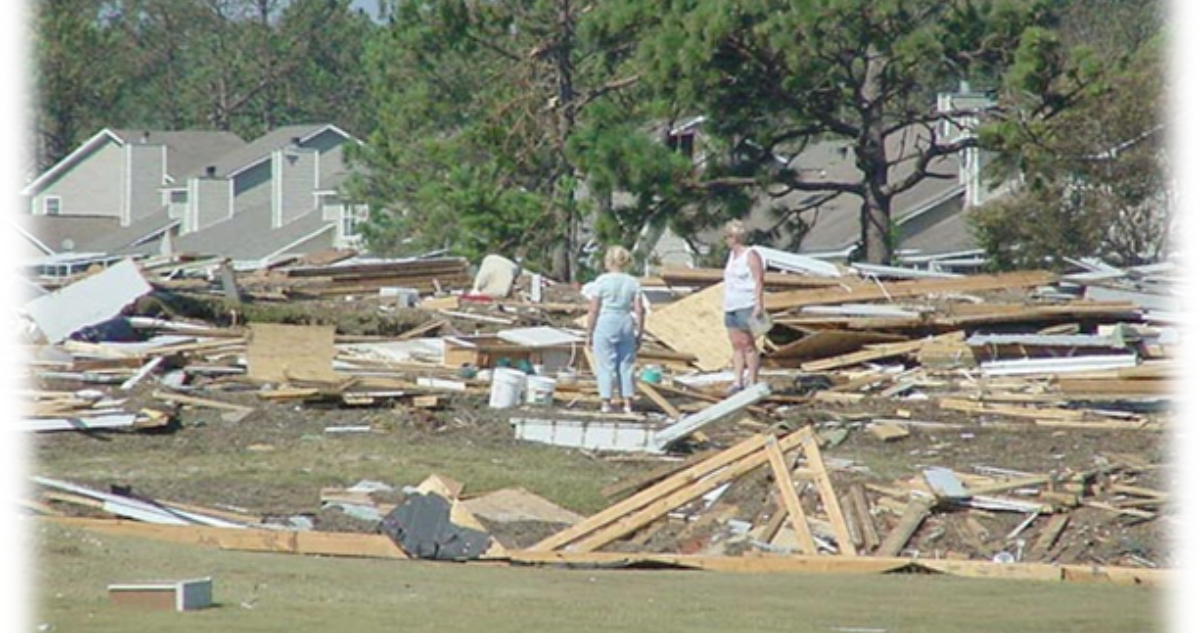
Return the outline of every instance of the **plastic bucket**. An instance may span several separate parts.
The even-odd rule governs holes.
[[[545,406],[552,404],[555,390],[556,382],[553,378],[533,375],[526,377],[526,402],[531,405]]]
[[[521,401],[521,397],[525,384],[525,374],[519,370],[508,368],[496,367],[492,373],[489,400],[489,407],[501,409],[513,407]]]

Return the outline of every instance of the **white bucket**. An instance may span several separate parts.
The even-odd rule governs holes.
[[[531,405],[552,405],[556,382],[553,378],[533,375],[526,377],[526,402]]]
[[[512,407],[520,403],[522,394],[525,384],[525,375],[522,371],[510,368],[495,368],[493,372],[489,400],[489,407],[499,409]]]

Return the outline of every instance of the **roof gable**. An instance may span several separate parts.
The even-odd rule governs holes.
[[[309,140],[328,132],[333,132],[349,140],[359,141],[336,126],[329,124],[309,124],[286,126],[274,129],[245,145],[202,166],[185,175],[186,178],[202,176],[206,167],[211,166],[215,167],[215,177],[231,178],[269,159],[272,152],[291,145],[295,138],[302,147]]]

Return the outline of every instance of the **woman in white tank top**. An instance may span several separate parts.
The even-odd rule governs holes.
[[[764,311],[763,288],[763,263],[759,254],[745,243],[746,228],[741,221],[731,220],[724,227],[724,237],[729,250],[729,256],[724,271],[724,320],[732,348],[732,365],[735,378],[728,391],[733,393],[757,382],[760,363],[760,359],[754,336],[751,332],[750,320],[762,318]]]

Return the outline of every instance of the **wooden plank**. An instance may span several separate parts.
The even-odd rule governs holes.
[[[682,470],[693,466],[717,454],[716,450],[706,450],[691,456],[682,462],[668,463],[636,476],[624,479],[601,489],[600,494],[609,499],[642,489],[657,481]]]
[[[859,286],[868,283],[851,276],[833,277],[819,277],[799,274],[764,272],[764,287],[768,289],[775,288],[820,288],[838,286]],[[665,266],[659,272],[659,276],[667,285],[690,286],[708,285],[723,282],[724,270],[719,268],[686,268],[674,266]]]
[[[156,390],[151,395],[156,399],[174,403],[239,412],[246,412],[253,411],[253,408],[224,402],[216,400],[168,392],[160,390]]]
[[[877,551],[875,555],[889,557],[898,555],[929,514],[932,506],[932,501],[924,498],[914,498],[909,501],[899,522],[883,541]]]
[[[1042,529],[1037,539],[1025,555],[1025,561],[1037,562],[1044,560],[1049,551],[1069,522],[1070,518],[1069,514],[1059,514],[1052,517]]]
[[[837,496],[820,452],[817,440],[810,427],[804,427],[801,431],[808,430],[800,438],[807,464],[832,526],[839,546],[839,554],[846,556],[857,556],[852,537]]]
[[[1172,380],[1138,379],[1080,379],[1058,378],[1056,382],[1060,391],[1064,394],[1072,395],[1091,394],[1111,396],[1116,395],[1133,396],[1170,395],[1176,387]]]
[[[550,536],[529,548],[528,551],[552,551],[608,524],[617,519],[694,482],[731,463],[761,449],[765,440],[764,436],[756,435],[696,465],[683,470],[657,484],[646,489],[583,520],[571,527]]]
[[[816,548],[808,525],[806,516],[795,489],[795,485],[791,477],[791,473],[779,448],[778,441],[773,437],[769,437],[765,445],[765,449],[781,498],[791,520],[791,525],[796,534],[801,552],[807,554],[816,554]]]
[[[912,560],[897,558],[886,558],[796,555],[776,556],[722,556],[640,553],[596,552],[533,552],[524,550],[508,552],[508,560],[525,564],[541,564],[578,566],[593,565],[610,568],[616,565],[654,564],[729,573],[815,573],[878,574],[892,572],[912,567]]]
[[[850,289],[839,288],[835,289],[794,291],[768,294],[765,298],[767,310],[772,312],[806,306],[879,300],[890,300],[939,293],[963,293],[1037,286],[1051,282],[1058,277],[1047,271],[1022,271],[996,275],[976,275],[960,278],[915,280],[857,287]]]
[[[789,512],[786,506],[781,501],[775,510],[764,525],[758,538],[764,542],[770,543],[778,533],[780,529],[789,516]]]
[[[637,512],[624,516],[606,527],[583,539],[570,548],[574,551],[592,551],[637,529],[714,489],[725,482],[731,481],[757,468],[768,461],[765,451],[757,450],[706,478],[654,501]],[[791,434],[780,440],[780,449],[786,451],[798,446],[808,427]],[[765,438],[758,436],[760,450]]]
[[[644,381],[635,379],[636,388],[650,399],[657,406],[672,419],[677,419],[682,417],[682,413],[676,408],[652,386]]]
[[[866,495],[865,488],[859,483],[854,483],[849,488],[849,497],[851,505],[855,508],[855,512],[860,529],[860,533],[863,539],[863,547],[865,554],[874,551],[880,544],[880,539],[870,511],[870,505]]]
[[[859,364],[871,361],[914,353],[920,350],[927,343],[926,339],[896,343],[871,345],[861,350],[816,361],[807,362],[800,365],[800,369],[807,372],[825,371]]]
[[[46,517],[44,520],[114,535],[131,536],[231,550],[334,556],[404,559],[409,558],[390,538],[382,534],[339,533],[310,531],[270,530],[258,528],[236,529],[201,526],[175,526],[144,523],[135,521],[68,517]]]
[[[714,371],[725,367],[731,358],[732,350],[723,321],[723,284],[717,284],[672,303],[657,307],[646,319],[646,331],[665,345],[676,351],[694,354],[696,358],[696,366],[703,371]]]

